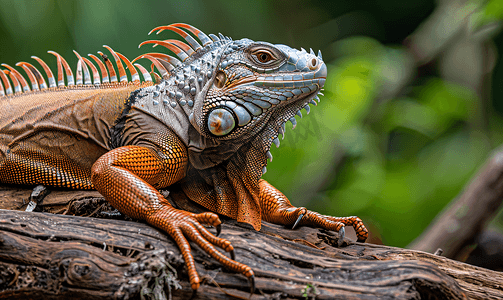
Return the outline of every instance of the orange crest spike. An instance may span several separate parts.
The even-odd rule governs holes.
[[[13,83],[14,89],[14,93],[22,93],[21,84],[20,86],[19,82],[14,74],[8,70],[3,70],[4,73],[8,75]]]
[[[76,68],[76,71],[75,84],[78,85],[78,86],[83,84],[83,82],[82,77],[83,79],[82,72],[82,60],[78,60]]]
[[[194,39],[194,38],[184,31],[178,28],[171,25],[167,26],[164,28],[175,32],[184,38],[190,45],[194,50],[195,51],[197,51],[203,47]]]
[[[130,72],[131,76],[131,81],[135,82],[136,81],[140,81],[140,77],[139,77],[138,73],[135,68],[129,60],[123,55],[117,52],[116,53],[120,58],[126,65]]]
[[[88,67],[87,66],[83,59],[77,51],[73,50],[74,54],[76,55],[79,60],[78,64],[77,65],[77,84],[79,84],[79,78],[82,80],[82,76],[83,75],[79,74],[79,71],[83,70],[84,74],[84,84],[87,85],[91,85],[91,79]],[[83,83],[81,82],[80,82],[81,85]]]
[[[145,81],[148,82],[152,82],[152,79],[148,71],[141,65],[137,63],[133,65],[135,66],[139,69],[143,76]]]
[[[49,88],[51,88],[56,87],[56,83],[54,77],[54,76],[51,70],[43,60],[35,56],[30,57],[33,59],[34,59],[41,65],[45,72],[48,78],[49,84]]]
[[[164,40],[164,42],[169,42],[174,44],[184,51],[186,54],[190,56],[191,55],[194,53],[194,50],[188,45],[183,42],[178,40],[171,39],[169,40]]]
[[[63,57],[58,53],[54,51],[48,51],[48,53],[55,55],[58,59],[58,86],[64,86],[63,76],[62,74],[62,70],[60,67],[62,63],[62,65],[66,73],[68,86],[75,85],[73,74],[73,73],[69,65]]]
[[[150,60],[160,72],[162,77],[164,78],[168,78],[169,76],[168,70],[164,67],[164,65],[159,62],[156,58],[149,55],[143,55],[138,58],[145,58]]]
[[[149,55],[155,57],[155,58],[163,60],[169,63],[175,67],[177,67],[181,65],[181,63],[178,59],[171,56],[167,54],[161,53],[146,53],[143,55]],[[140,57],[136,58],[137,59]]]
[[[63,77],[63,67],[61,62],[61,58],[56,54],[58,53],[54,54],[55,52],[51,54],[53,54],[57,57],[57,61],[58,77],[58,87],[64,87],[65,85]],[[50,53],[50,51],[47,52]]]
[[[92,54],[88,54],[88,56],[92,58],[98,65],[100,69],[103,83],[109,83],[109,79],[107,70],[104,64],[99,58]]]
[[[108,49],[114,58],[115,61],[118,69],[120,78],[120,82],[126,82],[128,81],[126,73],[121,61],[119,57],[115,52],[113,49],[106,45],[102,45],[107,49]]]
[[[4,70],[0,70],[0,77],[4,84],[5,92],[7,96],[12,95],[13,93],[13,91],[9,81],[7,77],[3,71]]]
[[[118,82],[115,70],[112,63],[110,61],[107,56],[100,51],[96,52],[101,56],[106,65],[110,75],[110,81],[111,83],[115,83]]]
[[[167,25],[162,25],[164,26],[160,26],[156,27],[149,32],[148,35],[151,35],[153,32],[158,31],[156,34],[158,34],[165,30],[165,27],[167,27]]]
[[[133,62],[137,60],[142,58],[146,58],[145,54],[146,55],[156,58],[158,62],[162,64],[164,68],[165,69],[169,72],[171,72],[174,68],[174,66],[170,63],[162,58],[163,55],[159,53],[146,53],[134,59]],[[153,69],[153,64],[152,67],[152,72],[154,72]],[[166,56],[168,56],[167,54]]]
[[[177,55],[180,59],[180,60],[185,61],[189,56],[183,50],[179,48],[176,44],[164,41],[156,40],[148,40],[150,41],[145,41],[140,44],[139,47],[140,47],[146,44],[151,44],[160,45],[170,50]]]
[[[39,70],[37,69],[32,65],[26,62],[20,62],[15,65],[22,67],[25,72],[30,80],[32,86],[32,90],[46,89],[47,87],[46,83]]]
[[[23,62],[19,62],[15,64],[17,65],[16,66],[20,67],[24,70],[28,77],[30,81],[32,88],[33,91],[39,90],[38,84],[33,74],[27,67],[23,65]]]
[[[22,87],[23,91],[25,92],[29,92],[30,90],[30,89],[27,82],[19,72],[9,65],[8,65],[4,63],[1,65],[9,69],[10,73],[11,75],[12,73],[11,79],[13,75],[18,81]]]
[[[82,58],[87,65],[91,68],[93,75],[93,82],[95,85],[99,85],[101,83],[100,79],[100,75],[97,69],[92,63],[90,60],[84,57],[82,57]]]
[[[185,32],[179,29],[177,29],[181,31],[174,30],[173,28],[177,28],[177,27],[186,29],[193,34],[198,37],[198,39],[202,42],[203,46],[213,43],[212,41],[206,34],[195,27],[184,23],[177,23],[169,25],[159,26],[153,29],[149,32],[149,35],[158,30],[157,34],[158,34],[165,30],[171,30],[176,32],[189,42],[193,48],[197,51],[199,47],[188,40],[190,39],[197,43],[198,44],[194,39],[188,38],[187,37]]]
[[[191,25],[183,23],[177,23],[169,25],[171,27],[180,27],[186,29],[193,34],[197,36],[204,46],[213,43],[212,41],[206,34],[195,27]]]

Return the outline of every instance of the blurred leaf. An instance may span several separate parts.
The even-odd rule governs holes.
[[[503,20],[503,1],[499,0],[489,0],[482,10],[483,20],[482,18],[481,23],[485,23],[497,20]]]
[[[469,117],[475,115],[478,110],[476,98],[473,92],[456,84],[452,84],[439,79],[430,79],[425,85],[420,87],[418,93],[418,100],[422,103],[435,111],[438,115],[443,116],[445,122],[448,122],[448,119],[458,119],[468,121]]]
[[[432,108],[412,100],[405,99],[401,99],[390,103],[389,108],[388,115],[385,120],[386,127],[386,131],[390,132],[398,127],[408,128],[432,138],[437,134],[440,126],[440,120],[441,116]]]

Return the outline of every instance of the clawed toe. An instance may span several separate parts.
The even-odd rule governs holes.
[[[345,235],[345,228],[344,226],[339,229],[338,245],[340,248],[343,244]]]
[[[220,235],[221,231],[221,224],[220,224],[216,226],[215,225],[216,231],[216,236],[218,237]]]

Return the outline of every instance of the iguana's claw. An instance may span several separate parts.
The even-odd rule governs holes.
[[[38,185],[33,189],[31,194],[29,198],[30,201],[29,201],[28,205],[25,210],[29,212],[36,211],[38,212],[43,210],[39,207],[37,207],[38,203],[39,203],[51,192],[43,185]],[[24,205],[24,201],[23,199],[23,203]]]
[[[218,237],[221,233],[221,224],[217,224],[219,225],[215,226],[216,230],[216,236]]]
[[[292,227],[292,229],[295,229],[299,222],[301,221],[305,214],[301,213],[303,214],[300,214]]]
[[[345,228],[344,226],[339,229],[338,245],[340,248],[343,244],[345,235]]]
[[[253,293],[254,295],[255,287],[255,282],[254,275],[252,275],[249,277],[248,278],[250,289],[250,297]]]
[[[233,249],[229,251],[230,253],[231,259],[234,260],[235,260],[235,253]]]

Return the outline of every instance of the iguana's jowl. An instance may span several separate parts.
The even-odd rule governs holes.
[[[178,245],[186,262],[192,288],[197,289],[200,282],[187,238],[191,240],[228,268],[242,273],[253,281],[253,269],[220,253],[215,246],[233,254],[231,242],[210,234],[201,224],[217,226],[221,223],[217,213],[248,223],[258,230],[262,220],[291,226],[308,225],[338,231],[342,242],[345,225],[355,227],[359,241],[365,241],[369,233],[358,217],[339,218],[321,215],[303,208],[294,207],[283,194],[261,178],[268,160],[273,160],[269,150],[272,143],[279,145],[278,135],[284,133],[285,122],[295,120],[301,109],[310,110],[309,104],[315,105],[327,75],[327,69],[321,55],[280,45],[243,39],[235,41],[222,35],[208,35],[189,25],[179,23],[155,28],[153,32],[172,30],[181,35],[187,43],[176,40],[154,40],[141,43],[165,46],[177,57],[162,53],[145,53],[137,58],[148,59],[160,73],[149,73],[142,65],[132,63],[106,45],[110,57],[100,52],[101,59],[91,54],[88,59],[76,53],[78,60],[75,75],[64,58],[52,51],[57,60],[57,79],[41,58],[33,57],[42,67],[42,73],[33,64],[22,62],[17,65],[27,74],[27,81],[15,67],[3,64],[0,76],[0,182],[7,183],[55,186],[85,189],[95,188],[115,207],[131,217],[144,220],[168,233]],[[172,196],[174,201],[179,197],[189,198],[213,212],[197,214],[175,209],[157,190],[172,187],[182,192]]]

